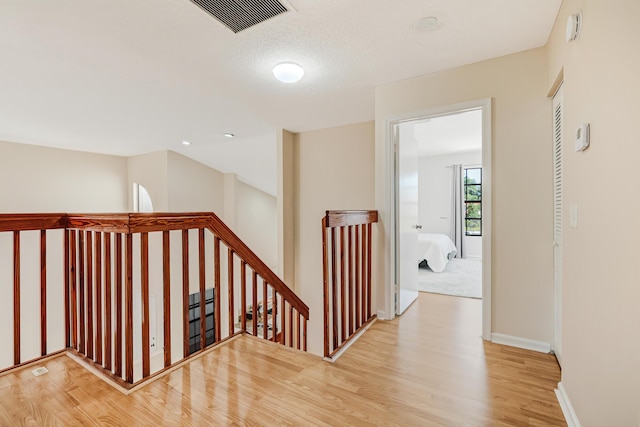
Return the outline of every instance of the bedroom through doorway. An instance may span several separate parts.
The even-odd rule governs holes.
[[[411,133],[418,144],[418,291],[481,299],[482,295],[482,196],[483,192],[482,137],[482,110],[478,108],[405,123],[406,131]]]

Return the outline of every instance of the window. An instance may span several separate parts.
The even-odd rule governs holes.
[[[464,169],[464,192],[465,214],[465,235],[470,236],[482,236],[482,168],[478,167]]]
[[[191,354],[200,350],[200,292],[189,295],[189,342],[190,354]],[[207,347],[215,341],[214,320],[214,288],[210,289],[206,289],[205,294],[206,340],[205,339]]]

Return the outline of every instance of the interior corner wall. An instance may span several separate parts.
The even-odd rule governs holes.
[[[640,320],[640,271],[638,267],[640,229],[635,226],[640,210],[640,199],[635,195],[640,148],[638,137],[640,56],[638,52],[640,3],[634,0],[618,0],[607,2],[595,0],[564,0],[549,42],[548,86],[561,71],[564,75],[563,94],[564,105],[563,152],[563,205],[562,384],[582,426],[637,426],[640,422],[640,336],[637,331]],[[587,151],[576,153],[572,148],[575,131],[581,123],[590,123],[591,143]],[[565,40],[565,24],[569,15],[582,12],[583,24],[579,39],[568,44]],[[569,211],[573,205],[577,211],[577,227],[570,226]]]
[[[139,184],[145,187],[149,194],[155,212],[169,212],[168,195],[168,182],[167,167],[168,151],[165,150],[141,155],[127,157],[128,192],[128,211],[133,212],[133,183]]]
[[[472,152],[420,157],[418,163],[418,179],[419,197],[418,210],[419,222],[422,226],[422,232],[437,233],[449,235],[450,231],[451,197],[451,170],[448,166],[455,164],[461,164],[465,166],[482,164],[482,151]]]
[[[551,102],[547,97],[547,53],[544,47],[403,81],[376,87],[375,103],[376,119],[376,205],[383,221],[382,243],[376,253],[377,276],[383,280],[382,286],[378,286],[378,307],[382,310],[389,309],[390,265],[389,242],[391,226],[389,222],[391,203],[388,197],[392,177],[388,165],[389,148],[387,139],[386,120],[394,116],[424,112],[428,110],[488,98],[492,101],[492,331],[516,337],[549,343],[553,341],[553,302]]]
[[[168,204],[168,210],[172,212],[213,212],[220,217],[224,217],[224,174],[203,164],[172,151],[167,151]]]
[[[323,355],[323,290],[321,220],[327,210],[374,209],[374,122],[364,122],[350,125],[296,134],[294,140],[295,168],[295,274],[296,292],[309,307],[311,315],[308,327],[308,351],[319,355]]]
[[[76,212],[82,213],[109,212],[123,212],[127,210],[127,167],[126,158],[122,157],[82,152],[0,141],[0,212],[9,213]]]
[[[420,157],[418,163],[418,186],[419,190],[418,205],[418,216],[419,224],[423,226],[421,232],[436,233],[450,235],[451,201],[451,178],[452,170],[449,166],[455,164],[460,164],[464,167],[473,166],[482,166],[482,152],[478,151]],[[463,236],[463,258],[482,258],[482,236]]]
[[[277,229],[277,274],[292,290],[297,291],[295,280],[295,255],[294,228],[295,222],[294,201],[295,197],[294,190],[295,177],[294,172],[294,134],[285,130],[278,130],[277,135]]]
[[[236,187],[236,234],[272,269],[277,269],[277,198],[245,183],[238,181]]]

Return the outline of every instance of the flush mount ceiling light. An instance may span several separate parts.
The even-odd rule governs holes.
[[[299,65],[294,63],[288,62],[284,62],[276,65],[273,69],[273,73],[276,78],[280,81],[284,83],[294,83],[299,81],[303,77],[304,73],[303,68]]]
[[[438,28],[438,21],[437,17],[431,16],[429,17],[425,17],[418,20],[416,24],[416,27],[418,30],[423,32],[432,31]]]
[[[233,138],[235,135],[232,133],[224,133],[224,136],[228,138]]]
[[[182,145],[188,146],[192,144],[190,142],[185,140],[186,141],[182,141]]]

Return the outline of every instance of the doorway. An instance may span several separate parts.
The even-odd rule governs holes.
[[[468,184],[471,176],[478,175],[482,190],[481,200],[466,200],[471,205],[482,205],[481,210],[465,209],[464,198],[461,207],[462,216],[460,222],[463,235],[455,236],[460,238],[460,247],[464,256],[465,239],[474,238],[473,243],[466,242],[472,253],[472,247],[476,246],[477,256],[481,256],[481,292],[483,312],[483,339],[490,339],[491,333],[491,125],[491,99],[486,99],[394,117],[387,120],[387,143],[393,150],[389,160],[392,165],[390,196],[392,202],[391,217],[392,228],[390,269],[392,288],[389,295],[395,303],[395,314],[400,315],[418,295],[417,276],[418,253],[412,252],[418,248],[418,234],[426,234],[433,228],[443,231],[451,226],[441,224],[436,228],[436,222],[428,224],[428,230],[422,222],[426,222],[425,218],[420,219],[413,205],[418,203],[418,139],[406,129],[411,126],[428,127],[430,122],[439,118],[459,116],[464,113],[476,112],[480,117],[481,129],[480,167],[474,162],[467,162],[467,172],[462,167],[460,178],[463,184],[466,173]],[[459,190],[473,192],[477,187],[465,188],[462,183]],[[449,214],[438,216],[446,218],[446,222],[450,224]],[[451,236],[450,228],[446,233],[436,233]],[[445,256],[445,261],[449,257],[450,253]],[[408,160],[413,156],[415,161]]]

